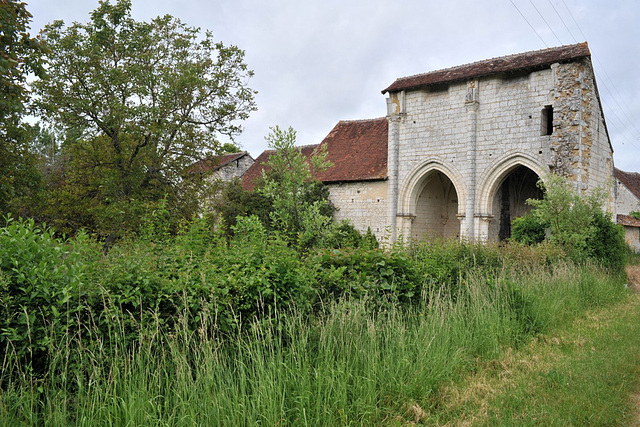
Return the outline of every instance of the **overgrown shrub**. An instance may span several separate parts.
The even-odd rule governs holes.
[[[316,266],[318,286],[321,291],[335,298],[347,297],[354,298],[360,298],[369,297],[369,301],[383,297],[387,300],[402,302],[409,302],[420,293],[422,281],[414,262],[405,251],[392,251],[388,252],[378,249],[371,249],[364,247],[342,249],[330,249],[321,251],[309,260],[311,264]]]
[[[9,215],[5,219],[6,225],[0,229],[0,361],[9,350],[37,373],[42,371],[47,362],[50,339],[61,337],[71,325],[80,319],[93,290],[87,285],[86,280],[91,259],[97,256],[97,247],[81,232],[74,239],[66,240],[55,238],[51,229],[36,226],[33,220],[12,219]]]
[[[614,270],[623,269],[628,249],[625,239],[623,227],[612,222],[610,215],[600,211],[596,211],[592,218],[594,230],[587,240],[587,244],[592,258],[601,262],[605,266]]]
[[[552,243],[560,246],[573,261],[582,262],[592,259],[612,268],[619,268],[623,266],[626,256],[626,247],[623,228],[611,222],[610,215],[605,213],[603,209],[604,194],[599,189],[586,196],[579,194],[566,179],[556,175],[550,175],[543,184],[541,180],[539,184],[545,191],[543,200],[530,199],[526,201],[533,206],[533,211],[513,221],[512,237],[514,241],[525,244],[539,243],[546,238]],[[549,235],[545,237],[548,229]]]
[[[542,243],[545,239],[547,230],[549,228],[549,224],[543,221],[533,213],[528,213],[520,217],[514,219],[512,223],[512,230],[511,239],[516,242],[529,245]]]
[[[410,249],[411,256],[419,272],[422,281],[426,286],[448,295],[455,296],[459,290],[459,286],[468,273],[481,267],[487,274],[503,265],[503,261],[497,247],[491,245],[487,245],[449,240],[438,240],[431,242],[422,242],[414,243]]]

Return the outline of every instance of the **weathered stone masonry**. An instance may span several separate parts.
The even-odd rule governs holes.
[[[613,169],[612,152],[599,102],[586,44],[510,56],[398,80],[388,88],[389,150],[389,175],[389,223],[395,223],[392,237],[419,238],[432,236],[459,237],[476,240],[496,240],[510,234],[510,220],[527,212],[526,199],[537,195],[536,181],[551,171],[565,175],[584,191],[600,186],[610,186]],[[549,128],[542,122],[552,120]]]
[[[601,187],[610,194],[606,209],[615,213],[622,207],[640,206],[640,174],[637,192],[629,191],[620,180],[614,180],[613,152],[603,114],[587,43],[572,45],[507,56],[398,79],[382,92],[387,95],[387,118],[339,122],[320,145],[325,145],[334,167],[316,176],[329,186],[331,200],[337,208],[336,219],[348,219],[360,230],[372,229],[379,237],[418,239],[434,237],[459,238],[482,241],[503,239],[510,236],[512,220],[528,211],[527,199],[542,196],[537,181],[552,172],[564,175],[583,193]],[[250,189],[252,180],[262,172],[264,152],[243,177],[243,185]],[[625,200],[616,204],[616,193]]]

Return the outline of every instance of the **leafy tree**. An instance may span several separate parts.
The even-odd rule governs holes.
[[[1,142],[0,147],[0,213],[13,208],[12,200],[38,185],[38,176],[35,167],[35,158],[29,154],[28,142],[31,137],[30,127],[21,124],[20,120],[24,112],[28,94],[26,79],[29,72],[42,77],[44,73],[41,60],[42,48],[37,39],[31,37],[28,32],[31,15],[26,9],[25,3],[12,0],[1,0],[0,5],[0,138]]]
[[[316,149],[310,158],[306,158],[295,144],[296,140],[296,132],[291,128],[283,130],[276,126],[266,138],[270,148],[277,150],[270,157],[267,163],[271,170],[262,177],[263,182],[257,190],[259,194],[268,198],[272,205],[270,217],[273,228],[303,248],[310,246],[326,232],[326,228],[332,221],[331,214],[327,215],[328,199],[317,196],[319,191],[313,176],[313,171],[323,171],[332,164],[327,161],[326,150]]]
[[[254,191],[247,191],[242,188],[240,180],[236,179],[225,183],[221,183],[221,188],[219,196],[214,199],[214,211],[219,214],[221,220],[221,229],[225,237],[229,239],[233,236],[238,217],[244,217],[254,215],[260,220],[266,230],[270,231],[270,219],[269,214],[272,209],[272,204],[268,198]]]
[[[550,240],[561,245],[569,252],[582,257],[588,253],[587,243],[589,236],[595,232],[593,221],[595,213],[602,210],[603,196],[602,191],[595,191],[585,198],[572,188],[570,183],[563,177],[556,175],[550,175],[545,182],[540,181],[539,185],[545,190],[544,198],[540,200],[531,199],[526,202],[534,207],[533,213],[541,223],[547,224],[550,229]]]
[[[575,260],[582,261],[588,258],[596,259],[612,268],[618,268],[623,265],[626,251],[623,228],[612,222],[609,214],[603,211],[604,193],[598,189],[587,196],[583,196],[573,189],[566,179],[557,175],[550,175],[544,183],[540,180],[538,184],[545,192],[542,200],[530,199],[526,202],[533,205],[533,210],[526,215],[514,220],[513,235],[514,240],[526,244],[539,243],[544,240],[547,228],[549,231],[548,240],[560,246]]]
[[[64,189],[59,196],[70,196],[71,205],[87,205],[94,225],[115,215],[120,220],[136,215],[137,211],[166,197],[171,212],[187,216],[195,210],[198,203],[190,203],[194,196],[189,185],[183,186],[182,173],[189,164],[218,150],[220,135],[234,139],[241,131],[238,121],[246,118],[255,109],[254,92],[245,84],[253,74],[244,62],[244,52],[237,47],[216,42],[210,32],[201,32],[168,15],[144,23],[131,19],[131,0],[119,0],[114,4],[102,0],[87,24],[75,23],[68,27],[60,20],[45,27],[41,37],[48,49],[48,78],[36,81],[33,85],[38,96],[37,108],[44,118],[62,129],[67,136],[60,150],[69,158]],[[110,229],[117,227],[117,221],[112,221]]]

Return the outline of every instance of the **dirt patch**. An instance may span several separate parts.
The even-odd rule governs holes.
[[[625,272],[627,276],[629,288],[636,292],[640,293],[640,265],[629,265],[625,267]]]

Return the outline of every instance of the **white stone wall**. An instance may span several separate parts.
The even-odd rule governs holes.
[[[365,232],[370,227],[372,232],[380,239],[384,237],[387,230],[386,214],[387,210],[387,181],[364,181],[358,182],[332,183],[328,184],[329,192],[329,199],[337,209],[334,215],[335,220],[339,221],[348,219],[358,231]]]
[[[620,214],[629,215],[633,211],[640,211],[640,200],[623,184],[618,180],[616,180],[616,199],[615,210],[616,214]]]
[[[416,174],[429,172],[425,165],[429,164],[449,177],[456,187],[457,194],[461,196],[458,205],[458,216],[461,220],[460,236],[482,240],[487,240],[495,210],[493,206],[496,192],[505,176],[518,165],[526,166],[543,178],[551,168],[582,184],[584,190],[598,186],[610,185],[613,172],[612,151],[608,140],[593,83],[593,73],[587,60],[575,63],[555,64],[551,68],[511,77],[494,76],[463,82],[456,82],[436,88],[391,93],[388,105],[390,151],[397,149],[397,159],[389,155],[390,186],[388,218],[397,222],[396,236],[407,233],[416,214],[416,197],[422,192]],[[541,135],[542,110],[549,105],[554,107],[554,131],[551,136]]]
[[[625,240],[628,246],[636,253],[640,252],[640,228],[636,227],[624,226],[625,234]]]
[[[244,155],[244,156],[225,165],[210,174],[208,179],[214,181],[219,180],[226,181],[230,181],[235,178],[240,178],[246,171],[254,162],[254,159],[248,155]]]

